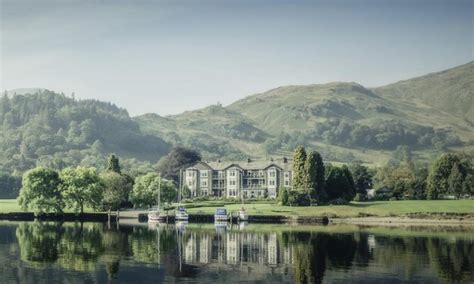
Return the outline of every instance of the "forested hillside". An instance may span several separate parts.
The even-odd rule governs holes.
[[[124,166],[139,168],[144,162],[156,163],[158,159],[169,151],[170,145],[156,136],[143,134],[140,130],[138,124],[130,118],[127,111],[112,104],[93,100],[78,100],[46,90],[40,90],[33,94],[16,95],[4,94],[0,100],[0,172],[15,173],[20,173],[37,165],[41,165],[57,169],[70,165],[81,165],[103,167],[108,153],[116,153],[124,159]]]

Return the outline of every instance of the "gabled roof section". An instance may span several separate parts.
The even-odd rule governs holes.
[[[202,161],[200,161],[198,162],[192,166],[185,169],[191,169],[202,170],[207,169],[205,170],[210,170],[214,169],[207,163]]]
[[[233,161],[221,161],[203,162],[199,162],[195,165],[190,168],[203,169],[198,167],[198,165],[204,166],[208,169],[216,170],[218,171],[222,171],[234,166],[244,170],[265,170],[273,166],[278,168],[284,171],[291,171],[293,164],[291,160],[287,159],[277,159],[273,160],[267,160]]]

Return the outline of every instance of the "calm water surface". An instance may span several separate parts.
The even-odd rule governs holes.
[[[437,229],[363,227],[344,225],[316,226],[260,225],[254,224],[229,227],[216,227],[212,224],[179,226],[171,225],[132,225],[110,226],[102,223],[0,222],[0,283],[156,283],[186,281],[190,282],[217,283],[242,281],[276,283],[474,283],[474,231],[470,229]]]

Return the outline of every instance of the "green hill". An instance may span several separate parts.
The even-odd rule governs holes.
[[[433,73],[413,79],[402,81],[382,87],[374,89],[374,92],[378,93],[388,98],[393,99],[424,104],[449,115],[455,115],[467,119],[474,124],[474,60],[464,65],[453,68],[440,72]]]
[[[174,116],[162,117],[155,114],[148,114],[141,116],[135,118],[144,132],[158,136],[173,144],[183,144],[187,146],[198,150],[207,158],[229,157],[236,158],[241,158],[245,156],[242,152],[258,150],[259,145],[271,136],[254,126],[254,122],[249,120],[240,114],[232,111],[219,105],[213,105],[199,110],[187,112]]]
[[[64,95],[45,90],[39,90],[32,94],[8,95],[4,94],[0,101],[0,172],[21,172],[37,165],[41,165],[56,168],[62,168],[69,165],[103,166],[105,160],[104,156],[110,153],[116,153],[125,159],[123,164],[134,168],[138,167],[136,159],[153,163],[169,151],[170,145],[158,137],[145,134],[141,131],[137,123],[130,118],[127,111],[112,104],[93,100],[75,100]]]
[[[474,140],[474,125],[470,119],[473,106],[473,62],[448,70],[378,88],[369,89],[355,83],[337,82],[319,85],[291,86],[280,87],[267,92],[246,97],[226,107],[214,106],[173,116],[161,117],[154,115],[146,115],[135,118],[145,132],[161,136],[168,142],[183,144],[201,151],[206,158],[233,156],[247,156],[290,155],[296,145],[301,144],[317,149],[328,159],[338,161],[360,160],[370,163],[383,163],[390,159],[393,151],[400,145],[406,145],[422,158],[428,158],[436,152],[452,149],[471,150]]]

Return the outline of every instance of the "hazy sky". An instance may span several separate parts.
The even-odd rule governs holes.
[[[93,98],[110,101],[128,109],[132,115],[154,112],[162,115],[173,114],[220,102],[225,105],[248,95],[261,92],[283,85],[321,83],[333,81],[354,81],[369,87],[381,85],[466,63],[474,59],[474,9],[472,0],[420,1],[413,0],[335,1],[224,1],[175,0],[165,1],[67,1],[44,1],[0,0],[1,18],[1,90],[32,87],[41,87],[69,94],[74,91],[77,98]]]

